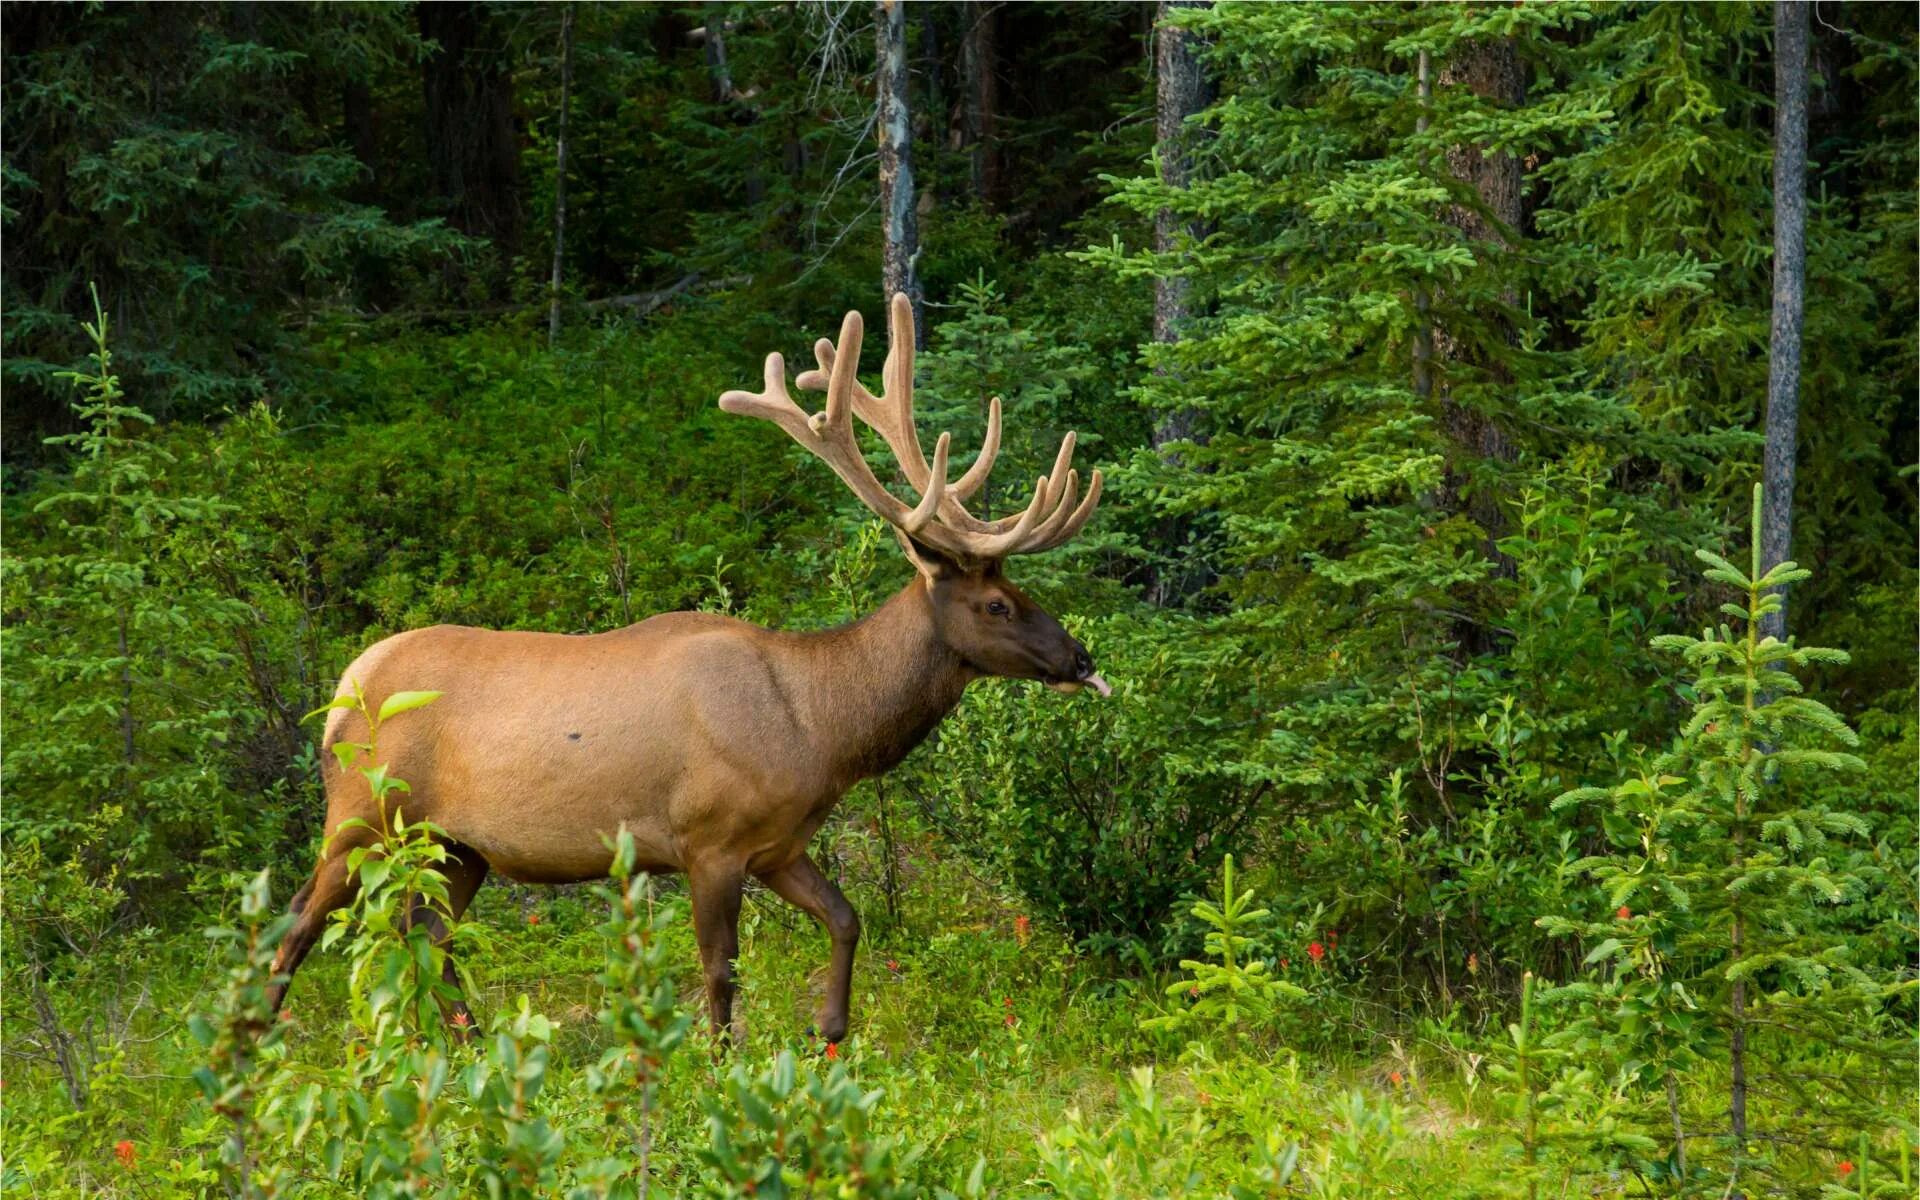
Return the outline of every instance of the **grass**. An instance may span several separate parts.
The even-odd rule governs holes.
[[[853,1031],[836,1053],[862,1087],[884,1091],[878,1126],[921,1148],[916,1177],[991,1194],[1221,1194],[1263,1151],[1299,1145],[1290,1181],[1273,1195],[1524,1195],[1513,1094],[1490,1079],[1484,1043],[1409,1024],[1357,1039],[1330,991],[1318,993],[1279,1036],[1270,1031],[1188,1045],[1142,1030],[1171,977],[1132,976],[1074,952],[1059,935],[930,841],[916,838],[897,920],[888,919],[872,842],[843,820],[827,836],[867,931],[855,969]],[[0,1137],[8,1195],[131,1197],[219,1194],[209,1160],[220,1133],[190,1077],[201,1055],[183,1028],[186,1014],[205,1005],[214,975],[202,939],[185,932],[154,938],[127,979],[144,996],[120,1049],[99,1071],[89,1111],[74,1113],[49,1062],[32,1056],[22,1028],[9,1029]],[[576,1070],[596,1057],[609,1037],[597,1021],[601,904],[590,890],[501,886],[484,887],[469,918],[486,931],[484,944],[467,956],[471,1000],[482,1025],[526,999],[554,1022],[554,1059]],[[769,893],[752,892],[743,912],[740,1009],[744,1038],[730,1060],[756,1064],[785,1049],[818,1065],[826,1049],[808,1030],[827,956],[826,935]],[[673,1059],[663,1085],[653,1159],[657,1186],[698,1187],[707,1118],[697,1098],[729,1067],[700,1040]],[[355,1035],[347,1019],[345,963],[339,954],[316,952],[289,998],[291,1060],[335,1064]],[[618,1135],[590,1096],[561,1087],[544,1095],[545,1114],[582,1158]],[[1638,1195],[1631,1177],[1556,1164],[1550,1153],[1542,1195]],[[702,1004],[691,928],[684,918],[673,929],[682,1003],[696,1012]],[[310,1195],[341,1194],[309,1164]],[[68,1021],[98,1004],[63,995]],[[115,1153],[122,1141],[134,1146],[131,1169]],[[1713,1084],[1695,1080],[1704,1104]]]

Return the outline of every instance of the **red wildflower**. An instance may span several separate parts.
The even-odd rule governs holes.
[[[889,959],[886,963],[887,970],[895,974],[899,974],[901,969],[899,962],[894,959]]]
[[[114,1151],[115,1156],[123,1168],[130,1170],[134,1168],[135,1162],[135,1144],[130,1140],[122,1139],[115,1144]]]
[[[828,1060],[835,1060],[839,1058],[839,1054],[837,1042],[830,1042],[826,1044],[825,1057]]]
[[[528,925],[539,925],[541,922],[541,915],[537,912],[528,914],[527,921]]]
[[[1850,1175],[1855,1169],[1854,1164],[1849,1160],[1842,1160],[1837,1166],[1838,1174],[1844,1178]]]
[[[1320,941],[1313,941],[1308,948],[1308,952],[1311,959],[1317,963],[1324,959],[1326,952],[1325,946]]]
[[[1211,1094],[1204,1090],[1197,1090],[1196,1094],[1198,1102],[1204,1106],[1210,1104],[1212,1099]]]
[[[1397,1087],[1403,1082],[1403,1075],[1397,1070],[1389,1073],[1389,1079],[1392,1084]]]
[[[1470,975],[1477,975],[1478,963],[1477,952],[1469,954],[1467,961],[1467,967]]]
[[[471,1017],[466,1011],[456,1011],[452,1017],[452,1023],[463,1030],[471,1025]]]
[[[1616,918],[1620,920],[1626,920],[1630,919],[1632,915],[1628,906],[1622,905],[1616,911]]]
[[[1018,1022],[1016,1015],[1010,1011],[1005,1014],[1004,1021],[1005,1026],[1011,1028],[1015,1026]]]
[[[1011,1009],[1013,1005],[1012,997],[1008,996],[1003,998],[1003,1008]]]
[[[1188,989],[1189,998],[1198,999],[1200,995],[1199,989],[1195,986]]]
[[[1283,956],[1279,961],[1280,966],[1283,971],[1289,968],[1289,960]]]
[[[1014,922],[1016,937],[1020,945],[1026,945],[1030,937],[1031,922],[1029,917],[1025,915],[1017,915]]]

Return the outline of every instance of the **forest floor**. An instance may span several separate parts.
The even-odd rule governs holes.
[[[865,832],[844,823],[832,845],[867,930],[855,969],[852,1034],[833,1051],[864,1088],[883,1091],[875,1126],[918,1148],[918,1175],[991,1196],[1071,1191],[1058,1157],[1074,1143],[1123,1177],[1117,1194],[1177,1194],[1214,1176],[1206,1157],[1246,1146],[1298,1144],[1292,1194],[1425,1195],[1507,1190],[1499,1181],[1519,1150],[1506,1099],[1487,1087],[1482,1057],[1390,1033],[1312,1049],[1290,1048],[1272,1031],[1229,1031],[1195,1044],[1142,1030],[1174,975],[1128,972],[1071,950],[1061,936],[931,841],[913,847],[891,916]],[[206,1008],[219,971],[200,936],[181,934],[155,938],[125,972],[122,996],[92,1003],[98,1057],[88,1111],[73,1111],[51,1062],[25,1057],[12,1037],[4,1091],[5,1190],[8,1194],[134,1196],[200,1194],[217,1128],[190,1075],[203,1057],[184,1027],[187,1014]],[[556,1061],[590,1064],[609,1040],[598,1021],[604,904],[590,888],[528,888],[491,882],[468,914],[483,939],[463,960],[479,1023],[528,1003],[551,1020]],[[784,1049],[819,1060],[828,1050],[809,1030],[827,952],[825,934],[768,892],[751,892],[743,913],[738,1058],[762,1059]],[[698,1189],[707,1123],[693,1095],[729,1068],[701,1037],[675,1058],[663,1088],[653,1163],[660,1185]],[[324,1064],[354,1042],[342,955],[316,951],[288,999],[288,1058]],[[674,928],[682,1005],[697,1013],[702,1004],[691,930],[683,919]],[[576,1131],[606,1124],[593,1105],[562,1096],[549,1116],[557,1127]],[[104,1015],[117,1007],[129,1013],[113,1046]],[[663,903],[676,896],[678,880],[658,884]],[[1578,1194],[1610,1192],[1583,1177]]]

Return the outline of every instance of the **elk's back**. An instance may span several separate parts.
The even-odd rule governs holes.
[[[676,870],[719,845],[752,847],[750,857],[770,862],[802,847],[812,830],[791,828],[822,782],[794,768],[798,731],[763,629],[716,615],[675,612],[602,635],[570,635],[438,626],[396,635],[367,650],[345,673],[338,694],[350,694],[356,680],[373,710],[396,690],[442,691],[435,703],[394,718],[380,733],[378,755],[412,789],[401,802],[409,820],[429,819],[511,877],[544,883],[603,877],[611,858],[602,840],[624,824],[633,834],[645,869]],[[323,756],[329,798],[328,831],[352,816],[377,821],[365,781]],[[334,710],[324,742],[366,741],[365,722],[356,712]]]

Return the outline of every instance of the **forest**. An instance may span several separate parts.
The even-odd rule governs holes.
[[[1912,1197],[1920,1187],[1920,735],[1916,731],[1920,516],[1920,84],[1913,8],[1863,3],[706,0],[702,3],[8,3],[0,9],[0,522],[0,1195],[144,1197]],[[502,692],[473,658],[390,658],[378,692],[342,674],[382,638],[431,626],[598,636],[674,611],[684,627],[788,629],[834,686],[916,692],[905,661],[860,674],[833,650],[906,598],[1006,583],[1071,668],[967,669],[965,693],[797,835],[831,904],[794,908],[790,885],[734,878],[738,947],[714,942],[709,885],[653,862],[642,831],[591,828],[608,878],[561,885],[470,873],[412,744],[464,727],[516,838],[549,836],[578,768],[503,731],[625,703],[594,669],[553,667],[539,699]],[[861,699],[785,738],[732,729],[783,764],[868,719]],[[901,389],[947,494],[874,417]],[[748,420],[772,353],[801,409]],[[330,778],[378,803],[372,820],[329,824]],[[966,516],[980,562],[921,545]],[[303,910],[327,861],[340,872],[337,911]],[[685,688],[725,710],[736,676],[694,674]],[[735,997],[723,1029],[709,1019],[717,977]]]

